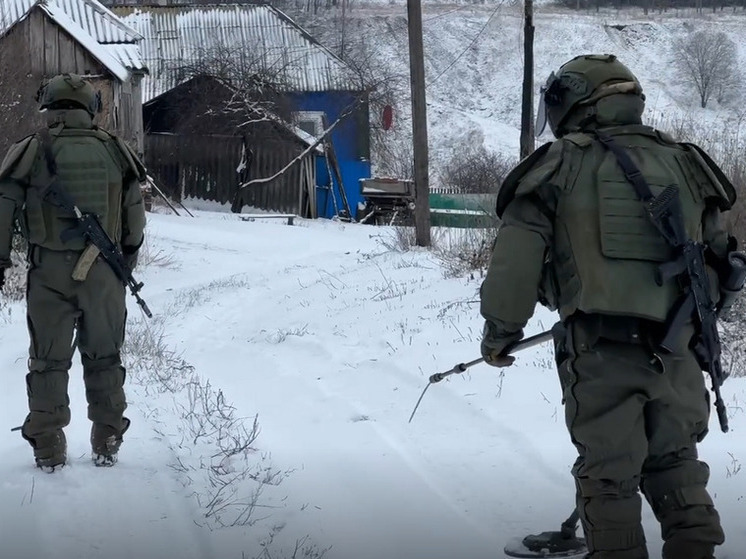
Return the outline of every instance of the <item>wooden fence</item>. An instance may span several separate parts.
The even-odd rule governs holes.
[[[204,136],[183,136],[166,133],[153,133],[146,136],[146,163],[149,169],[163,185],[167,194],[175,199],[194,198],[226,204],[232,204],[240,185],[255,179],[269,178],[285,168],[301,151],[301,145],[267,139],[259,145],[247,145],[242,137],[214,135]],[[240,204],[264,210],[291,213],[304,217],[316,218],[315,169],[313,155],[307,155],[294,163],[283,173],[271,181],[257,182],[242,190]]]

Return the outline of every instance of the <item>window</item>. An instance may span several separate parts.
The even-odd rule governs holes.
[[[295,125],[313,136],[318,137],[323,133],[324,129],[323,119],[326,114],[322,111],[300,111],[293,114]]]

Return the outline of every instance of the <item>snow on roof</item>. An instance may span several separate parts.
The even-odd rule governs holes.
[[[122,19],[145,38],[140,44],[143,58],[149,69],[149,74],[143,81],[143,102],[147,102],[172,88],[189,77],[184,75],[184,69],[194,67],[220,49],[242,50],[244,56],[248,53],[262,67],[270,71],[277,70],[285,89],[291,91],[355,91],[359,89],[354,74],[345,62],[315,40],[288,16],[270,5],[237,5],[187,6],[118,7],[113,9]]]
[[[135,30],[129,27],[119,18],[96,0],[0,0],[4,4],[0,13],[0,37],[27,16],[35,7],[41,9],[105,66],[112,74],[122,81],[128,79],[130,70],[147,70],[139,53],[138,42],[143,38]]]
[[[286,123],[285,126],[293,133],[302,141],[309,146],[313,145],[319,138],[307,132],[298,126]],[[320,143],[315,150],[322,153],[323,153],[323,150]]]

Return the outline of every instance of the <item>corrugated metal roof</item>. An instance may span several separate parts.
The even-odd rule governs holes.
[[[304,91],[359,90],[355,75],[342,60],[320,44],[287,16],[275,8],[265,5],[218,5],[214,6],[126,7],[112,8],[123,20],[145,38],[140,44],[142,56],[150,74],[143,80],[143,103],[167,91],[188,77],[184,75],[184,68],[194,68],[219,51],[237,57],[253,67],[259,66],[272,72],[276,70],[284,89],[291,91]]]
[[[38,6],[70,34],[108,69],[121,80],[127,79],[130,70],[146,70],[146,66],[139,54],[138,43],[142,38],[135,30],[129,27],[119,18],[96,0],[0,0],[2,7],[0,22],[0,36],[28,15],[33,8]]]

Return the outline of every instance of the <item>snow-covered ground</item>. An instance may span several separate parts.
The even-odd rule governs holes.
[[[27,339],[22,302],[9,305],[0,315],[0,368],[3,374],[0,409],[0,558],[163,559],[227,559],[317,557],[325,550],[329,559],[482,559],[498,557],[507,538],[557,528],[573,509],[573,483],[569,472],[575,453],[564,427],[560,393],[548,345],[526,350],[511,368],[500,371],[483,365],[429,388],[412,423],[407,420],[430,375],[477,357],[481,322],[476,301],[479,277],[448,278],[431,251],[390,251],[394,232],[386,228],[321,221],[286,225],[275,220],[244,222],[230,214],[202,211],[194,218],[150,214],[147,253],[137,274],[145,283],[143,294],[156,316],[145,321],[131,298],[128,352],[128,415],[133,421],[116,468],[94,468],[88,457],[88,432],[81,369],[76,363],[71,373],[72,422],[68,429],[70,466],[52,476],[34,469],[31,448],[9,428],[21,423],[26,412],[24,381]],[[726,436],[719,432],[715,417],[701,450],[712,471],[711,488],[725,524],[727,541],[719,557],[741,558],[746,547],[744,450],[746,379],[736,377],[724,385],[732,429]],[[655,519],[645,507],[645,525],[654,558],[661,546]],[[539,310],[527,330],[530,335],[550,327],[555,315]],[[241,453],[256,415],[260,431],[250,450]]]

